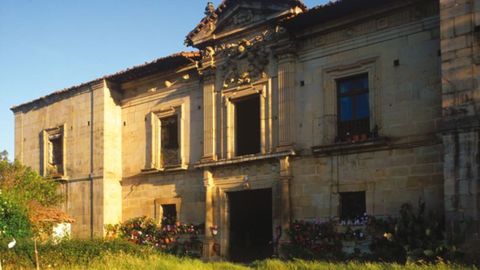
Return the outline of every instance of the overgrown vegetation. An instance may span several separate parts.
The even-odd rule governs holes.
[[[30,168],[22,165],[18,162],[8,162],[6,151],[2,153],[0,161],[0,239],[5,237],[14,238],[19,238],[31,236],[40,231],[45,230],[45,225],[41,222],[33,222],[37,213],[35,210],[42,208],[56,206],[61,200],[61,196],[58,191],[58,183],[51,180],[43,178]],[[33,204],[39,207],[32,207]]]
[[[343,225],[336,221],[320,222],[311,222],[295,221],[288,232],[290,239],[290,243],[282,247],[287,259],[300,258],[312,260],[325,259],[332,261],[351,260],[393,262],[398,263],[419,262],[455,261],[462,258],[462,254],[453,243],[448,242],[444,234],[443,217],[431,212],[427,214],[424,202],[419,202],[419,207],[415,208],[408,204],[404,204],[400,210],[400,214],[398,218],[377,219],[373,217],[367,217],[353,224]]]
[[[46,207],[59,205],[57,204],[61,202],[62,197],[58,192],[58,183],[47,178],[42,177],[36,172],[30,168],[23,165],[16,161],[11,163],[7,160],[0,160],[0,188],[5,197],[17,203],[22,206],[27,207],[30,202],[35,201]]]
[[[418,263],[414,264],[374,263],[348,262],[344,263],[295,260],[288,261],[272,260],[258,261],[248,265],[241,265],[225,262],[210,262],[206,263],[200,260],[187,257],[179,257],[161,253],[151,247],[137,245],[127,241],[118,239],[109,241],[99,240],[71,240],[62,242],[58,244],[46,243],[39,246],[40,256],[40,264],[43,269],[90,269],[94,270],[137,269],[142,270],[151,269],[180,270],[216,270],[220,269],[247,270],[269,270],[346,269],[410,269],[414,270],[447,269],[479,269],[473,266],[458,265],[441,262],[434,264]],[[0,253],[4,257],[4,270],[23,269],[34,269],[35,265],[33,255],[33,243],[29,241],[20,241],[14,249],[7,249],[5,243],[0,243]]]
[[[140,246],[121,239],[107,241],[98,239],[96,240],[69,240],[58,243],[49,242],[43,243],[38,245],[39,257],[39,264],[43,269],[51,267],[55,268],[59,267],[70,268],[68,267],[80,266],[84,267],[94,260],[109,255],[114,256],[122,254],[126,254],[141,259],[153,253],[151,249]],[[34,268],[36,264],[34,254],[34,241],[27,239],[17,239],[17,243],[15,247],[10,249],[7,246],[7,240],[0,241],[0,255],[2,259],[4,267],[12,269],[29,269]]]
[[[197,259],[183,258],[162,254],[149,254],[145,256],[139,256],[119,253],[117,254],[109,254],[95,258],[87,265],[60,265],[54,269],[65,270],[81,270],[85,269],[94,270],[118,270],[122,269],[137,270],[148,270],[152,269],[159,270],[334,270],[338,269],[355,270],[381,270],[404,270],[440,270],[455,269],[477,270],[477,268],[458,265],[442,263],[434,264],[409,264],[405,265],[382,263],[365,263],[353,262],[343,263],[313,262],[297,260],[287,262],[276,260],[270,260],[255,262],[250,265],[241,265],[225,262],[203,262]],[[15,269],[19,268],[7,268],[6,270]]]
[[[5,238],[23,238],[31,236],[31,228],[29,218],[28,220],[27,210],[16,203],[8,199],[2,194],[0,192],[0,239]]]

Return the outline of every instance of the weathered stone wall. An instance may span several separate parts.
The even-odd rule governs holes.
[[[301,39],[297,58],[295,142],[297,151],[302,156],[292,159],[292,206],[294,218],[305,219],[336,217],[339,211],[339,192],[366,191],[367,213],[380,216],[397,214],[402,203],[411,203],[415,207],[420,199],[425,200],[428,208],[441,213],[443,208],[443,148],[438,134],[442,116],[441,104],[440,43],[438,4],[434,1],[424,1],[418,4],[409,5],[384,14],[362,14],[361,18],[348,18],[340,22],[336,21],[305,30],[306,36]],[[349,150],[347,145],[343,151],[316,157],[311,155],[311,147],[334,145],[337,114],[336,79],[363,73],[369,73],[370,111],[371,130],[376,124],[379,128],[379,136],[387,138],[388,146],[379,146],[366,150]],[[329,27],[344,23],[339,30],[331,31]],[[353,20],[355,24],[349,24],[347,20]]]
[[[88,146],[90,145],[90,94],[86,88],[84,92],[68,99],[62,100],[45,107],[31,110],[27,112],[17,112],[15,115],[15,159],[16,159],[38,171],[41,169],[40,159],[41,153],[40,139],[41,131],[45,129],[61,126],[67,122],[67,126],[65,139],[68,146],[68,150],[66,154],[66,174],[78,177],[87,177],[90,171],[90,150]]]
[[[203,101],[198,78],[192,74],[190,80],[184,80],[180,74],[165,77],[165,75],[161,74],[121,85],[125,93],[125,98],[122,103],[123,133],[122,149],[123,175],[122,189],[123,193],[123,220],[140,216],[148,216],[154,218],[159,218],[158,213],[159,202],[166,204],[171,204],[179,202],[178,216],[180,221],[190,223],[202,223],[204,219],[205,200],[202,171],[193,169],[193,164],[201,158],[203,148],[202,143],[203,115],[202,111]],[[148,124],[149,114],[168,110],[181,107],[178,111],[180,115],[179,126],[180,132],[181,166],[172,170],[161,168],[151,168],[149,162],[152,153],[151,138]],[[170,87],[165,86],[166,80],[177,83]]]
[[[204,223],[205,211],[205,191],[202,180],[202,172],[198,170],[197,171],[179,172],[173,172],[158,174],[146,175],[130,178],[124,178],[122,185],[123,189],[123,220],[135,217],[146,216],[159,220],[158,207],[162,204],[176,204],[179,200],[180,207],[177,209],[178,217],[181,222],[199,224]]]
[[[122,188],[121,184],[122,176],[122,137],[122,112],[120,104],[121,97],[116,86],[108,83],[106,83],[104,91],[104,104],[103,108],[104,120],[103,142],[103,201],[104,213],[102,219],[102,224],[118,224],[122,219]]]
[[[478,244],[480,240],[480,181],[479,175],[480,165],[478,157],[480,126],[478,119],[479,99],[480,93],[478,80],[480,73],[478,68],[480,48],[479,30],[480,20],[480,0],[440,0],[442,66],[443,120],[443,135],[445,165],[444,169],[445,181],[445,195],[444,199],[448,230],[450,237],[467,236],[467,244],[473,245],[469,250],[478,252]]]
[[[65,145],[64,149],[65,163],[65,175],[61,178],[65,197],[64,209],[76,221],[72,226],[72,234],[77,237],[89,237],[93,227],[93,233],[98,236],[103,235],[105,206],[109,207],[109,221],[118,221],[119,213],[111,203],[104,205],[105,190],[109,190],[109,198],[121,196],[119,192],[115,192],[109,187],[105,188],[104,173],[109,164],[105,164],[104,156],[109,153],[104,151],[105,141],[110,141],[105,138],[105,120],[108,113],[108,119],[115,119],[115,113],[105,106],[110,96],[110,90],[106,89],[104,82],[100,82],[96,84],[87,86],[76,95],[67,99],[54,102],[50,105],[37,108],[24,112],[16,112],[15,155],[16,159],[40,172],[43,160],[43,148],[40,136],[43,130],[63,126]],[[91,153],[91,142],[95,150]],[[110,133],[115,133],[115,129],[111,129]],[[111,136],[122,136],[118,133]],[[92,117],[92,107],[94,112]]]
[[[436,211],[440,216],[443,212],[443,180],[442,143],[428,146],[412,146],[401,149],[380,150],[373,152],[369,152],[318,157],[302,157],[294,159],[292,163],[293,178],[291,185],[292,206],[294,219],[324,219],[339,217],[339,192],[351,192],[366,191],[367,214],[381,217],[384,216],[396,216],[402,204],[409,203],[413,206],[417,206],[420,199],[425,201],[428,209]]]
[[[339,31],[330,31],[328,23],[306,31],[319,33],[305,37],[300,42],[297,60],[296,92],[295,137],[297,148],[308,149],[312,146],[334,143],[337,113],[336,88],[335,80],[341,78],[363,73],[369,73],[371,127],[378,124],[380,136],[386,136],[397,142],[406,142],[430,139],[437,132],[441,118],[441,98],[439,21],[435,1],[427,1],[426,7],[412,6],[384,14],[368,17],[368,13],[362,15],[370,19],[351,19],[356,23],[343,25]],[[399,66],[394,65],[395,60],[399,60]],[[418,10],[425,10],[417,16]],[[338,25],[336,21],[331,25]],[[299,85],[303,82],[304,86]]]

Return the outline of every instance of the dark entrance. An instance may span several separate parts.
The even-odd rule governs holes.
[[[272,193],[271,189],[263,189],[261,190],[254,190],[228,193],[229,204],[230,228],[230,259],[235,262],[248,262],[260,259],[264,259],[272,256],[273,248],[271,243],[273,235],[272,226]]]

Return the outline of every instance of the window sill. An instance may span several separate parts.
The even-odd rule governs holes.
[[[66,181],[70,179],[67,176],[59,174],[53,174],[55,175],[49,174],[51,175],[47,175],[43,177],[51,179],[54,181]]]
[[[374,149],[384,147],[389,145],[389,141],[387,137],[377,137],[379,138],[369,139],[364,141],[358,142],[344,142],[321,146],[316,146],[312,147],[312,151],[314,155],[322,156],[323,155],[329,155],[343,153],[351,153],[368,151]]]
[[[292,150],[281,152],[277,153],[267,154],[262,154],[250,155],[240,156],[228,159],[223,159],[215,161],[210,161],[196,163],[194,167],[197,168],[213,167],[230,165],[253,161],[269,159],[296,155],[296,153]]]
[[[165,167],[159,168],[146,169],[142,169],[141,172],[143,174],[153,174],[165,172],[165,173],[170,172],[174,172],[185,171],[189,169],[189,166],[184,164],[185,165],[170,165]]]

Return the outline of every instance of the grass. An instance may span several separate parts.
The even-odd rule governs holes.
[[[117,254],[113,255],[108,255],[95,259],[87,266],[65,266],[54,269],[67,270],[82,270],[86,269],[97,270],[119,270],[123,269],[136,270],[148,270],[150,269],[161,270],[255,270],[327,270],[333,269],[362,270],[381,270],[385,269],[400,270],[428,270],[467,269],[478,270],[478,268],[472,266],[468,267],[460,265],[447,264],[441,263],[433,265],[423,264],[410,264],[406,265],[373,263],[339,263],[317,262],[308,262],[299,260],[288,262],[284,262],[277,260],[270,260],[255,262],[250,265],[242,265],[225,262],[204,262],[198,260],[183,258],[178,258],[173,256],[160,254],[148,255],[142,258],[134,255]]]

